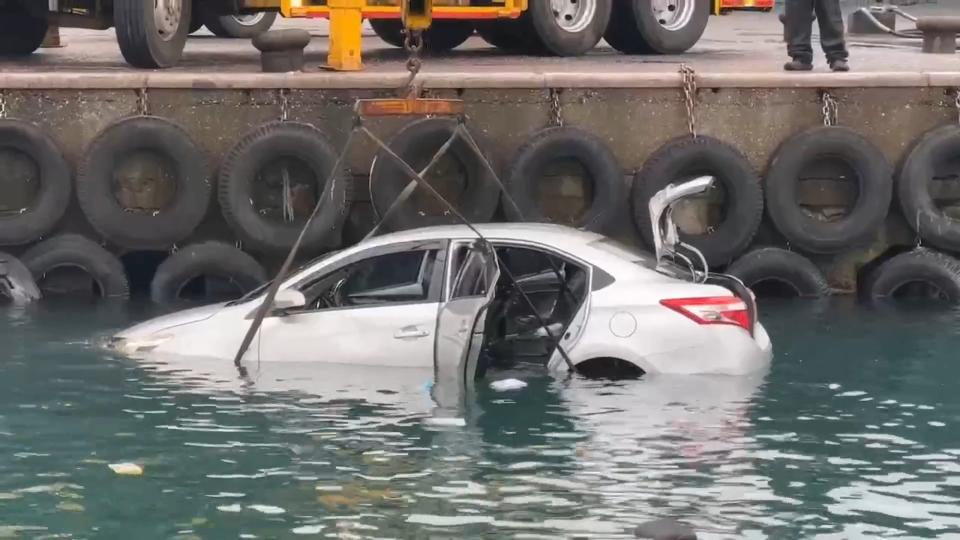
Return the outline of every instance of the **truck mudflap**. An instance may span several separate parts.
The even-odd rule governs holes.
[[[751,336],[754,336],[756,325],[758,320],[757,305],[755,297],[751,290],[739,279],[730,275],[718,273],[710,273],[705,282],[707,283],[721,286],[729,290],[746,304],[749,317],[749,331]]]

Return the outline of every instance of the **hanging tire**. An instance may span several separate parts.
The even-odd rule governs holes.
[[[960,165],[960,129],[954,126],[946,126],[929,131],[921,136],[913,146],[900,169],[897,180],[897,188],[899,203],[906,220],[914,231],[922,238],[932,244],[941,248],[956,251],[960,250],[960,215],[951,216],[937,205],[930,188],[935,184],[934,178],[956,174]],[[942,170],[945,166],[952,168],[948,171]]]
[[[69,204],[72,188],[70,167],[54,141],[35,125],[21,121],[0,119],[0,166],[4,171],[0,179],[0,191],[3,195],[3,200],[0,204],[0,245],[20,245],[33,242],[51,231],[63,216]],[[30,183],[37,184],[36,193],[29,201],[29,194],[25,193],[23,199],[10,206],[14,194],[21,185],[27,192]],[[23,180],[18,187],[11,182],[18,177]]]
[[[122,247],[137,250],[164,250],[187,238],[203,220],[207,212],[212,189],[205,156],[198,146],[181,127],[167,120],[156,117],[130,117],[105,128],[91,143],[79,167],[77,183],[77,193],[80,207],[95,230],[105,238]]]
[[[514,221],[556,221],[594,231],[604,231],[617,216],[617,209],[621,207],[625,194],[625,184],[624,175],[615,156],[603,141],[594,135],[579,129],[570,127],[553,127],[538,132],[518,149],[506,176],[505,186],[510,197],[520,209],[515,208],[507,199],[503,203],[507,216]],[[585,191],[586,207],[575,215],[560,218],[554,212],[544,211],[541,205],[543,198],[540,191],[544,177],[550,166],[562,160],[570,160],[582,167],[590,185]]]
[[[424,49],[430,52],[436,53],[449,51],[463,44],[474,32],[473,23],[469,21],[451,20],[435,20],[429,29],[423,32],[423,39]],[[384,41],[393,46],[402,48],[404,44],[403,24],[397,19],[369,19],[373,31]]]
[[[737,277],[753,290],[768,284],[783,286],[795,296],[815,298],[831,295],[831,288],[820,270],[808,259],[797,253],[773,247],[765,247],[753,250],[740,257],[727,268],[726,273]]]
[[[723,266],[748,247],[760,225],[763,209],[763,196],[760,179],[746,158],[734,147],[711,137],[701,135],[695,138],[685,137],[668,142],[652,154],[635,177],[632,192],[633,213],[636,226],[647,244],[652,247],[653,241],[648,205],[650,198],[669,184],[708,173],[716,178],[712,190],[722,189],[726,196],[721,206],[723,211],[718,223],[705,233],[693,235],[680,231],[681,240],[699,249],[711,266]]]
[[[102,298],[129,298],[129,284],[121,261],[102,247],[88,238],[74,234],[63,234],[43,241],[27,250],[20,258],[24,265],[31,271],[39,287],[45,296],[83,292]],[[73,276],[57,274],[56,271],[65,269],[82,271],[87,280]],[[90,290],[81,290],[91,286],[95,286]]]
[[[457,137],[447,151],[447,156],[439,161],[425,179],[471,222],[486,222],[492,219],[498,206],[500,194],[496,179],[484,165],[483,161],[461,137]],[[412,122],[396,132],[387,145],[416,171],[422,170],[458,126],[455,120],[429,118]],[[392,230],[397,230],[432,225],[459,223],[456,217],[426,189],[418,185],[410,197],[395,210],[382,226]],[[372,205],[379,219],[383,217],[406,186],[412,180],[394,160],[381,150],[376,154],[370,170],[370,194]],[[452,174],[443,174],[447,167],[453,167]]]
[[[45,11],[35,13],[25,9],[20,2],[8,2],[5,8],[0,9],[0,56],[27,56],[36,51],[41,45],[45,37],[48,27],[48,23]]]
[[[294,122],[276,122],[263,125],[248,133],[229,150],[221,164],[218,189],[218,197],[225,220],[243,243],[258,251],[276,253],[289,251],[301,231],[304,219],[312,212],[318,197],[324,197],[324,202],[303,238],[301,249],[306,253],[315,253],[339,245],[344,221],[348,212],[352,190],[350,177],[345,170],[338,171],[330,185],[325,184],[337,160],[337,152],[321,131],[312,125]],[[257,199],[265,200],[273,206],[256,207]],[[284,193],[294,197],[284,203]],[[279,190],[280,194],[278,201],[274,192]],[[284,178],[287,186],[284,192]]]
[[[885,220],[891,201],[893,180],[890,166],[881,151],[860,135],[847,128],[833,126],[813,128],[792,137],[783,143],[774,154],[767,172],[766,187],[766,202],[769,215],[775,226],[792,244],[814,253],[836,253],[870,241],[875,237]],[[851,212],[838,220],[829,221],[813,216],[801,207],[797,194],[806,167],[826,159],[838,160],[857,177],[857,196]]]
[[[670,0],[666,2],[658,3],[647,0],[625,0],[615,5],[613,15],[607,28],[604,37],[611,46],[620,51],[629,54],[681,54],[695,45],[701,37],[707,25],[711,9],[711,0]]]
[[[193,0],[169,0],[159,3],[154,0],[115,0],[113,6],[114,25],[121,52],[126,61],[134,67],[151,69],[171,67],[179,62],[190,30]]]
[[[159,265],[150,286],[151,299],[158,303],[172,303],[185,300],[185,292],[196,280],[204,278],[219,278],[233,285],[220,292],[234,292],[233,298],[241,296],[267,281],[268,277],[263,267],[252,257],[239,249],[224,243],[211,241],[189,245],[171,255]],[[199,294],[210,295],[204,300],[211,301],[218,295],[208,288]]]
[[[562,0],[562,7],[555,12],[552,0],[530,0],[528,10],[534,31],[548,52],[558,56],[580,56],[592,50],[603,37],[610,20],[613,0]]]
[[[204,24],[215,35],[226,38],[243,38],[248,39],[267,31],[271,28],[277,17],[277,12],[270,12],[263,11],[254,13],[235,15],[212,15],[204,17]]]
[[[960,261],[945,254],[922,248],[897,255],[882,263],[871,272],[863,289],[869,298],[876,300],[897,297],[903,294],[916,295],[926,298],[935,298],[953,305],[960,304]]]

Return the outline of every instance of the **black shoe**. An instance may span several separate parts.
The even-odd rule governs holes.
[[[794,59],[784,64],[784,70],[789,71],[810,71],[813,67],[811,62],[806,62],[798,59]]]
[[[850,70],[849,63],[845,60],[840,59],[834,60],[829,62],[830,70],[837,72],[846,72]]]

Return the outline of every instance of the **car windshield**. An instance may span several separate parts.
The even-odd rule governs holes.
[[[244,303],[262,295],[274,280],[269,280],[237,299],[227,303],[228,306],[236,305]],[[335,250],[326,253],[307,262],[302,264],[298,267],[289,273],[282,279],[286,279],[291,276],[295,275],[305,269],[340,252],[342,250]]]

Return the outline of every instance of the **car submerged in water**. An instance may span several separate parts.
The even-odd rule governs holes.
[[[766,368],[772,357],[772,344],[758,319],[754,295],[736,278],[695,268],[699,252],[680,241],[671,216],[674,202],[707,189],[714,179],[705,177],[666,187],[649,202],[656,246],[654,255],[630,248],[602,235],[553,224],[516,223],[434,226],[381,235],[312,261],[286,276],[241,363],[323,363],[391,367],[433,367],[437,378],[477,379],[491,369],[534,363],[556,371],[572,370],[589,375],[622,376],[648,374],[743,374]],[[129,356],[164,354],[231,362],[267,294],[268,283],[237,300],[172,313],[133,326],[108,339],[107,347]]]

